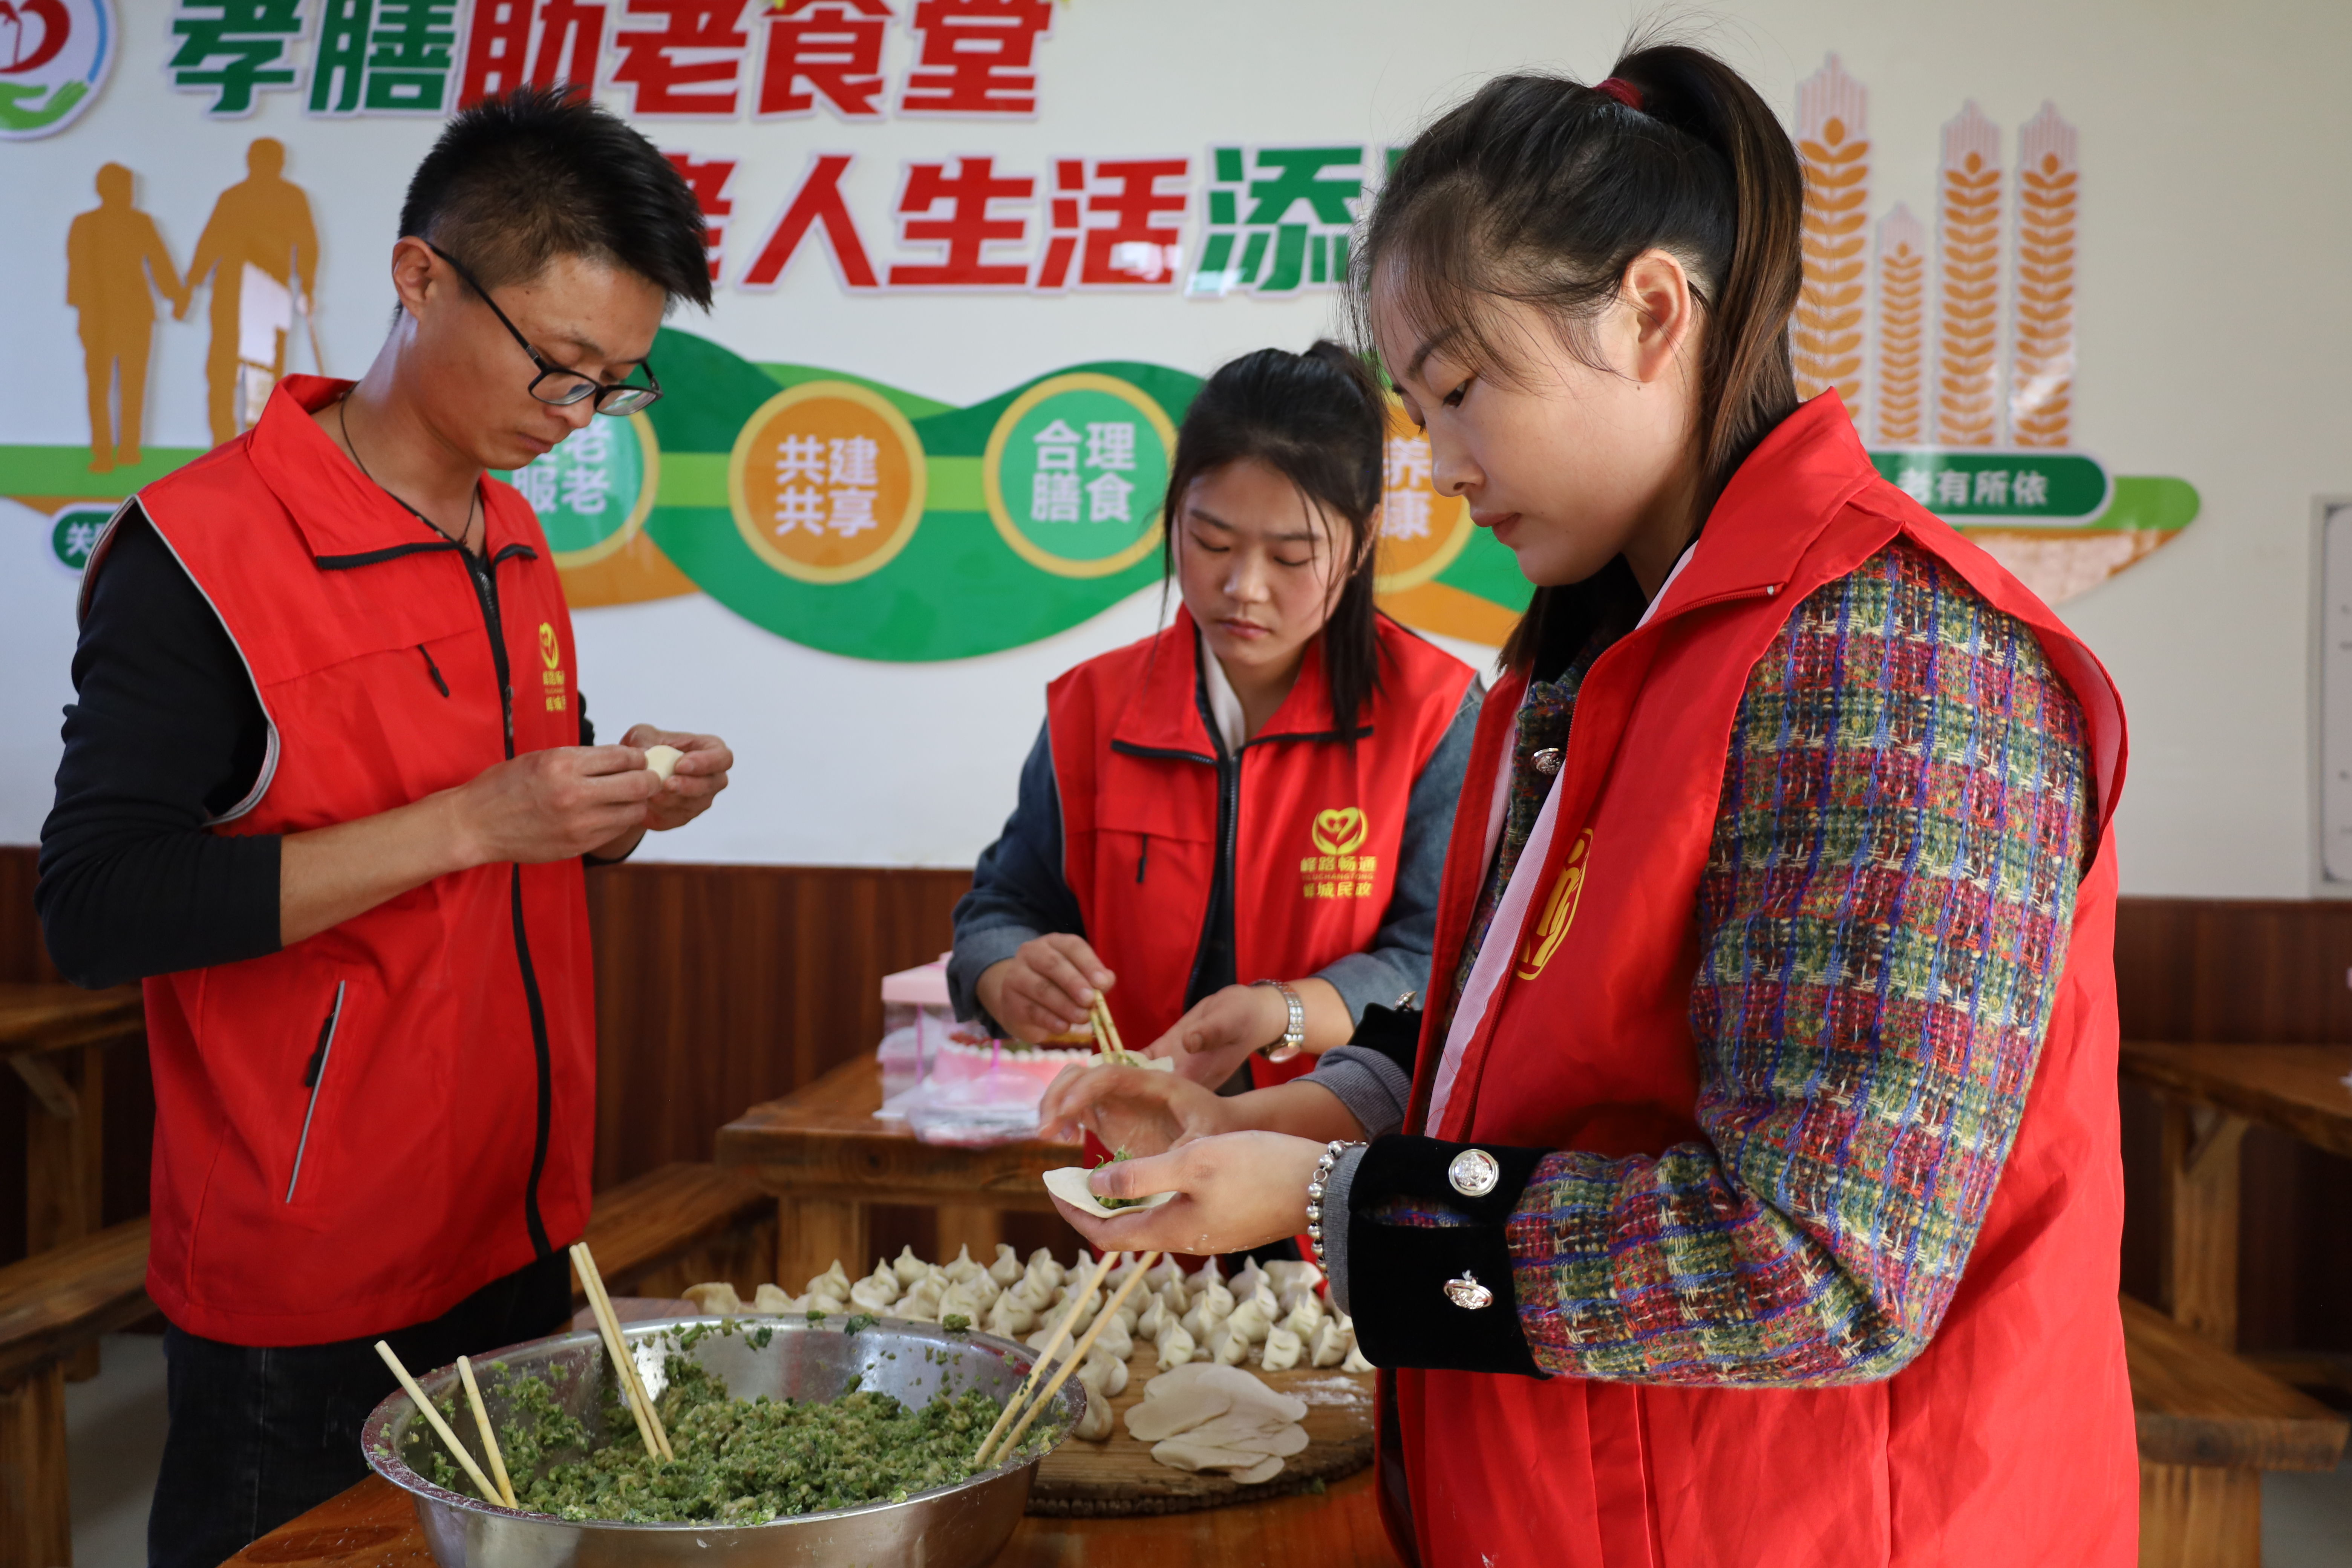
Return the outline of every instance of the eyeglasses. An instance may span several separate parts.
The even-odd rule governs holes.
[[[419,239],[429,250],[450,267],[485,303],[540,370],[527,390],[534,399],[554,406],[571,406],[593,397],[595,413],[616,416],[635,413],[651,405],[663,395],[649,361],[640,362],[646,384],[601,383],[577,372],[553,364],[524,336],[464,265],[429,241]]]

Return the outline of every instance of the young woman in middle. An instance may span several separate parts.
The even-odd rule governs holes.
[[[1166,570],[1181,605],[1162,633],[1082,663],[1049,686],[1046,721],[1021,776],[1017,806],[957,909],[950,978],[960,1016],[986,1016],[1015,1037],[1040,1043],[1077,1030],[1102,993],[1129,1047],[1176,1058],[1179,1072],[1213,1087],[1237,1079],[1245,1061],[1257,1088],[1298,1077],[1351,1037],[1368,1005],[1393,1006],[1426,987],[1443,859],[1479,708],[1480,688],[1470,668],[1380,614],[1373,602],[1385,415],[1382,395],[1359,358],[1321,342],[1304,354],[1266,348],[1225,364],[1205,383],[1181,424],[1164,507]],[[1318,1074],[1347,1100],[1353,1083],[1345,1052]]]

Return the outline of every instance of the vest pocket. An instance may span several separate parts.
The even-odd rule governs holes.
[[[303,1081],[310,1093],[285,1194],[285,1202],[292,1205],[301,1180],[304,1159],[308,1153],[334,1043],[341,1023],[349,982],[339,980],[318,1037],[318,1043],[309,1061]]]

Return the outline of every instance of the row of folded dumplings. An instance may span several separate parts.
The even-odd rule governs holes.
[[[1117,1363],[1122,1388],[1127,1361],[1139,1342],[1153,1346],[1161,1373],[1197,1359],[1277,1371],[1304,1366],[1372,1371],[1357,1346],[1351,1318],[1332,1309],[1324,1298],[1322,1272],[1311,1262],[1250,1262],[1228,1279],[1214,1257],[1189,1274],[1164,1257],[1129,1294],[1097,1341],[1088,1362]],[[730,1284],[698,1285],[686,1292],[704,1311],[849,1312],[971,1328],[1042,1347],[1088,1267],[1083,1256],[1066,1268],[1042,1247],[1024,1261],[1010,1245],[998,1244],[996,1259],[983,1267],[964,1247],[950,1264],[930,1264],[904,1247],[897,1260],[878,1260],[872,1274],[852,1279],[837,1259],[795,1297],[772,1285],[761,1285],[753,1302],[742,1303]],[[1141,1264],[1137,1254],[1120,1254],[1097,1290],[1079,1307],[1069,1335],[1083,1336],[1105,1305]]]

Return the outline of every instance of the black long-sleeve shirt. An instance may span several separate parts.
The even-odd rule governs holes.
[[[52,961],[76,984],[92,987],[260,956],[279,948],[279,835],[218,835],[206,829],[245,798],[257,780],[267,747],[268,721],[244,664],[217,615],[135,505],[118,525],[82,623],[71,669],[78,700],[67,707],[55,802],[42,830],[36,901]],[[593,743],[583,701],[581,743]]]

